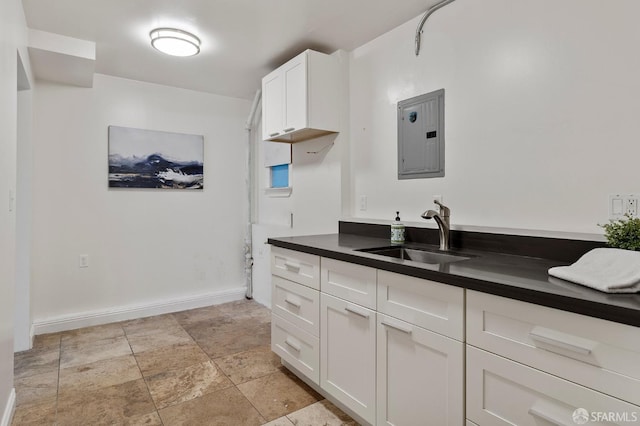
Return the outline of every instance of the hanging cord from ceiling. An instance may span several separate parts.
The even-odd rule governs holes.
[[[434,13],[434,12],[450,3],[456,0],[444,0],[430,7],[425,13],[420,21],[416,31],[415,40],[415,55],[418,56],[420,51],[421,41],[421,35],[423,31],[423,27],[430,15]]]

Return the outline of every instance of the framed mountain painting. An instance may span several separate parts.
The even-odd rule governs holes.
[[[203,175],[204,147],[204,139],[202,135],[194,135],[112,126],[108,127],[108,153],[109,171],[108,180],[110,188],[146,188],[179,189],[203,189],[204,185]]]

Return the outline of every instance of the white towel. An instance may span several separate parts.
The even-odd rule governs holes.
[[[573,264],[569,266],[554,267],[549,269],[549,275],[593,288],[607,293],[634,293],[640,291],[640,252],[610,248],[598,248],[590,251],[585,254]]]

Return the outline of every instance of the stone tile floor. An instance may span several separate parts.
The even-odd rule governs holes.
[[[243,300],[199,309],[45,335],[36,337],[33,349],[15,354],[16,408],[12,425],[150,425],[238,426],[245,425],[289,426],[294,425],[357,425],[352,419],[281,366],[279,358],[270,351],[270,310],[252,301]]]

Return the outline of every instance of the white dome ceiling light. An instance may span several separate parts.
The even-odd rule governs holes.
[[[155,49],[168,55],[184,57],[193,56],[200,52],[200,39],[192,34],[182,30],[170,28],[158,28],[150,31],[151,44]]]

